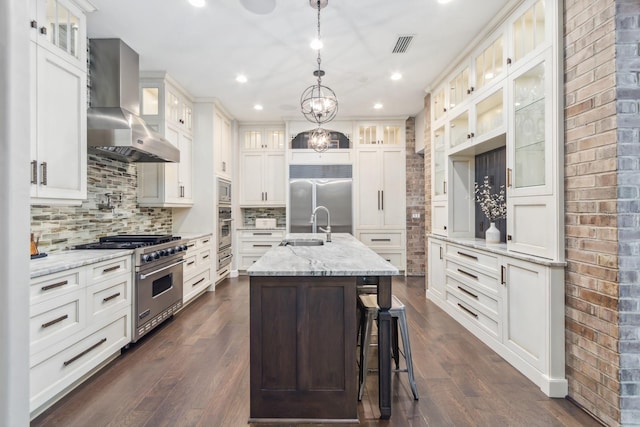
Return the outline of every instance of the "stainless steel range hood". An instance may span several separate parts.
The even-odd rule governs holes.
[[[120,39],[90,39],[90,86],[91,102],[88,110],[87,135],[89,150],[104,156],[127,162],[180,162],[180,151],[168,141],[150,128],[139,115],[139,55]]]

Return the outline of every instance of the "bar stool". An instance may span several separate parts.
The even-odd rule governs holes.
[[[388,310],[393,320],[392,335],[392,355],[396,365],[395,372],[407,372],[412,393],[415,400],[419,400],[414,375],[408,331],[408,326],[404,304],[394,295],[392,295],[392,307]],[[359,381],[359,389],[358,400],[362,400],[368,365],[369,352],[371,344],[371,340],[373,324],[377,320],[379,308],[377,304],[377,296],[373,294],[359,294],[359,306],[362,313],[360,316],[360,358]],[[400,353],[404,357],[407,369],[399,369],[399,357]],[[400,352],[398,344],[398,327],[399,327],[403,345],[404,353]]]

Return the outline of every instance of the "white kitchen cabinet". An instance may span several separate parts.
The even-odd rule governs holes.
[[[238,269],[245,272],[248,268],[271,248],[280,244],[284,238],[286,233],[284,229],[240,229],[238,232],[238,243],[239,247],[238,252]]]
[[[376,122],[358,123],[356,133],[358,146],[370,147],[373,146],[388,146],[405,147],[405,125],[403,121],[390,121],[388,122]]]
[[[30,286],[30,403],[31,419],[35,417],[70,391],[107,361],[118,356],[122,347],[126,346],[131,340],[132,286],[133,281],[132,256],[127,255],[31,279]]]
[[[85,12],[93,9],[82,9],[71,1],[42,0],[31,2],[32,22],[32,41],[30,45],[31,67],[31,83],[30,87],[31,107],[30,115],[31,121],[30,149],[31,155],[30,171],[31,175],[31,204],[79,204],[86,199],[87,183],[87,157],[86,130],[87,115],[86,30]]]
[[[214,114],[214,169],[217,175],[232,181],[232,150],[231,127],[231,120],[216,107]]]
[[[404,230],[397,230],[393,231],[385,230],[357,230],[356,237],[363,243],[387,261],[402,271],[406,269],[405,264],[406,242]]]
[[[242,127],[240,131],[242,149],[240,155],[240,206],[283,206],[287,203],[285,199],[286,189],[286,172],[284,128],[272,127]]]
[[[208,235],[192,239],[187,244],[187,251],[185,255],[185,259],[183,273],[183,307],[205,291],[212,285],[212,276],[215,271],[213,264],[215,261],[215,255],[212,242],[212,235]]]
[[[168,74],[161,72],[141,72],[140,84],[141,115],[147,124],[163,136],[180,151],[180,163],[138,163],[138,206],[159,207],[187,207],[193,205],[193,105],[188,94]]]
[[[506,245],[498,246],[489,251],[484,245],[471,240],[453,239],[441,239],[431,236],[428,243],[429,275],[429,285],[426,293],[427,297],[439,306],[541,388],[544,393],[551,397],[563,397],[567,394],[568,386],[565,376],[564,347],[564,264],[530,256],[523,257],[506,251]]]

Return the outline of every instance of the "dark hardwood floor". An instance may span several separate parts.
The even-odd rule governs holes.
[[[180,312],[170,321],[134,345],[129,350],[33,421],[32,426],[98,427],[103,426],[246,426],[249,413],[249,305],[248,278],[224,280],[214,293],[207,293]],[[389,421],[378,420],[376,373],[369,374],[364,397],[358,408],[362,426],[599,426],[597,422],[568,400],[547,398],[537,387],[432,303],[425,299],[424,277],[395,278],[393,293],[406,303],[415,372],[420,401],[413,401],[405,373],[393,374],[393,415]]]

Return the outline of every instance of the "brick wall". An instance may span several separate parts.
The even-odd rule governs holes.
[[[565,278],[566,304],[566,359],[570,398],[608,425],[618,425],[620,417],[619,405],[618,302],[617,180],[615,40],[615,0],[568,0],[564,2],[565,132],[565,228],[567,265]]]
[[[31,206],[31,231],[40,238],[39,251],[49,253],[63,250],[75,245],[95,241],[99,237],[115,234],[151,234],[172,233],[172,216],[171,209],[159,208],[141,208],[137,206],[137,168],[135,163],[126,163],[89,154],[87,200],[80,206]],[[98,204],[106,202],[105,193],[120,195],[120,200],[115,202],[113,210],[98,208]]]
[[[640,2],[636,0],[616,0],[616,59],[617,135],[618,223],[619,308],[620,346],[620,421],[625,426],[640,425],[640,277],[637,272],[640,268],[640,217],[638,202],[640,195],[640,181],[638,171],[640,167],[640,115],[639,111],[640,89]]]
[[[425,231],[424,227],[425,215],[424,188],[424,159],[422,155],[415,153],[415,118],[411,117],[406,122],[406,241],[406,271],[407,275],[424,275],[425,271]],[[420,219],[411,218],[414,213],[420,214]]]

